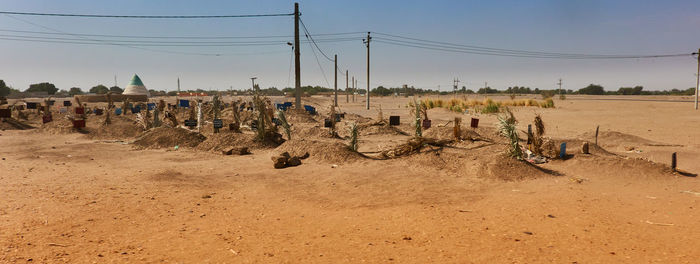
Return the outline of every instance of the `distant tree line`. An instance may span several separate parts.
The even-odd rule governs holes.
[[[588,86],[575,90],[561,90],[562,94],[609,95],[695,95],[695,88],[690,88],[682,90],[676,89],[656,91],[645,91],[643,86],[625,87],[621,87],[615,91],[606,91],[603,86],[596,84],[589,84]],[[556,89],[544,90],[522,86],[515,86],[502,90],[486,87],[480,88],[475,92],[463,86],[457,92],[463,94],[538,94],[548,97],[558,94],[560,91]],[[431,94],[438,94],[445,95],[454,93],[454,91],[443,91],[411,87],[389,87],[379,86],[370,90],[370,94],[374,96],[386,96],[395,94],[409,96]],[[54,84],[47,82],[41,83],[32,84],[23,92],[45,92],[50,95],[61,96],[72,96],[86,93],[80,87],[73,87],[68,90],[59,90]],[[105,85],[99,84],[89,89],[87,92],[97,94],[105,94],[109,92],[117,94],[121,94],[124,90],[118,86],[106,87]],[[281,96],[287,94],[294,94],[295,88],[288,87],[281,90],[275,87],[259,89],[262,94],[270,96]],[[333,92],[335,89],[319,86],[301,86],[302,90],[305,94],[314,95],[321,93]],[[13,93],[20,93],[19,90],[7,86],[3,80],[0,80],[0,96],[7,96]],[[176,95],[177,91],[152,90],[148,90],[152,96],[163,96],[167,95],[172,96]],[[211,94],[224,93],[228,91],[195,89],[196,90],[184,90],[181,92],[204,93]],[[242,91],[236,90],[237,94],[251,94],[254,92],[251,88]],[[350,88],[350,92],[356,92],[359,94],[366,94],[366,89],[357,89],[354,91]]]

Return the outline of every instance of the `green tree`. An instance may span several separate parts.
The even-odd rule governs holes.
[[[587,86],[587,87],[579,89],[578,92],[580,94],[597,95],[601,95],[605,94],[604,88],[601,85],[591,84]]]
[[[78,94],[83,94],[83,92],[80,88],[76,87],[73,87],[69,89],[68,94],[69,96],[80,95]]]
[[[101,94],[107,94],[105,93],[109,92],[109,88],[101,84],[96,86],[95,86],[90,89],[89,91],[90,93]]]
[[[46,92],[51,95],[55,94],[59,89],[55,87],[55,85],[51,83],[45,82],[41,83],[35,84],[31,84],[27,90],[24,91],[27,92]]]
[[[121,89],[121,88],[117,86],[112,86],[114,87],[110,87],[109,90],[110,91],[116,94],[120,94],[123,93],[123,89]]]
[[[10,88],[6,86],[4,80],[0,80],[0,97],[2,97],[6,96],[10,94]]]
[[[375,95],[385,96],[393,94],[391,90],[386,88],[382,86],[378,86],[377,88],[371,90],[371,93]]]

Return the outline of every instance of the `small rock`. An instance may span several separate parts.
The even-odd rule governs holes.
[[[584,142],[582,145],[581,152],[584,154],[590,154],[589,149],[589,144],[588,142]]]
[[[336,164],[334,164],[330,167],[332,168],[336,168],[339,166]]]
[[[203,199],[207,199],[212,198],[212,196],[208,194],[202,196]]]
[[[528,231],[524,231],[523,233],[529,235],[533,235],[533,233]]]
[[[287,166],[298,166],[302,164],[300,158],[295,156],[296,157],[291,157],[287,162]]]

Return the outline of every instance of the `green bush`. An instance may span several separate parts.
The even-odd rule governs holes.
[[[493,113],[498,113],[500,112],[500,108],[498,104],[497,104],[492,101],[490,101],[481,111],[481,112],[486,114]]]

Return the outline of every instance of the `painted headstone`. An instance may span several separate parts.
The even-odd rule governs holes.
[[[390,116],[389,119],[389,125],[396,126],[396,125],[400,125],[400,116]]]
[[[11,116],[11,110],[9,109],[0,109],[0,118],[10,118]]]
[[[197,126],[197,120],[185,120],[184,122],[185,126],[192,128]]]
[[[473,128],[478,128],[479,120],[478,118],[471,118],[471,121],[470,126]]]
[[[76,114],[80,115],[85,113],[85,109],[82,107],[75,107],[75,114]]]
[[[86,120],[73,120],[73,124],[74,128],[84,128],[86,124],[85,121]]]
[[[214,118],[213,123],[214,128],[222,128],[223,126],[223,120],[221,119],[215,119]]]
[[[131,110],[133,114],[140,113],[141,110],[140,106],[134,106],[136,107],[132,107]]]
[[[27,104],[27,109],[37,109],[37,103],[33,102],[29,102],[25,103]]]
[[[148,110],[152,110],[151,111],[155,109],[156,105],[155,103],[148,103],[147,106]]]
[[[566,156],[566,142],[563,142],[560,146],[560,158],[564,159]]]
[[[431,127],[431,120],[427,119],[423,119],[425,120],[422,120],[422,125],[423,129],[427,129]]]
[[[71,101],[65,101],[62,103],[64,104],[62,105],[67,107],[68,106],[72,106],[72,105]]]
[[[181,99],[179,102],[179,106],[182,107],[190,107],[190,105],[189,100],[187,100]]]
[[[122,109],[120,108],[116,108],[115,111],[115,115],[121,115],[122,113]]]
[[[52,116],[50,115],[44,115],[42,118],[43,123],[47,123],[52,121]]]

